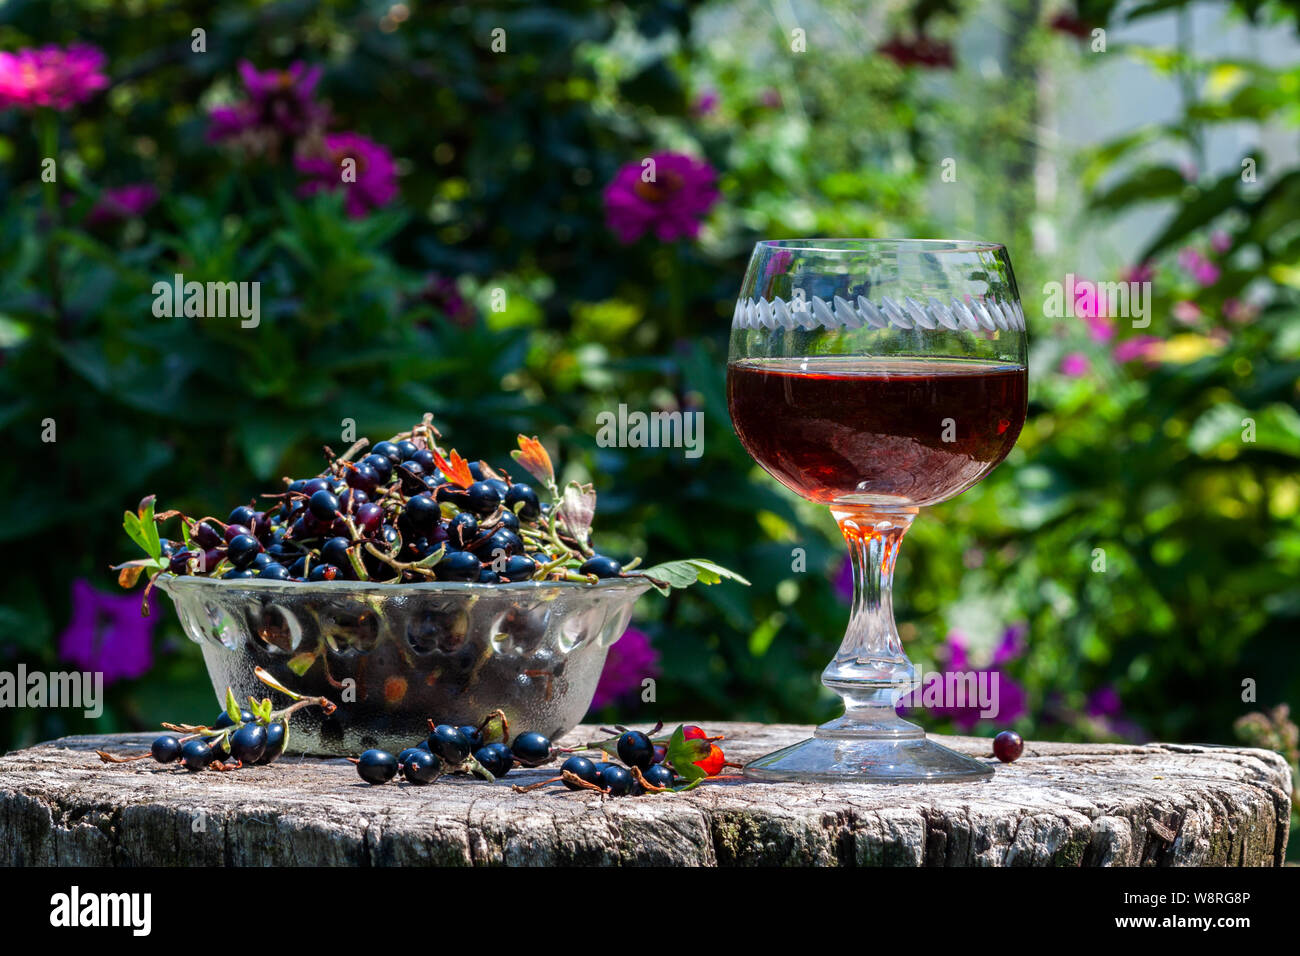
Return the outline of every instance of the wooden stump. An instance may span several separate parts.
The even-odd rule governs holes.
[[[614,798],[556,787],[525,794],[456,774],[428,787],[364,785],[345,760],[285,757],[272,766],[190,774],[153,763],[101,764],[93,749],[124,753],[145,750],[153,735],[69,737],[0,758],[0,862],[11,865],[638,865],[759,865],[1045,866],[1184,865],[1275,866],[1282,864],[1288,835],[1290,772],[1280,755],[1257,749],[1178,745],[1089,745],[1027,742],[1023,758],[1005,767],[992,761],[987,738],[936,738],[958,751],[989,759],[997,768],[992,781],[960,785],[840,786],[719,782],[686,794]],[[743,761],[806,737],[806,726],[709,723],[727,736],[728,758]],[[528,783],[551,775],[544,769],[512,771],[509,783]],[[564,742],[595,739],[594,728],[583,727]]]

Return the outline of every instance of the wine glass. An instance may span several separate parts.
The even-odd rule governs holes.
[[[840,649],[822,674],[822,683],[844,699],[845,715],[817,728],[812,738],[747,764],[745,776],[762,781],[931,782],[970,780],[991,775],[991,767],[928,740],[921,729],[896,714],[897,699],[914,688],[915,669],[904,652],[893,618],[891,586],[899,545],[920,507],[950,499],[985,477],[1013,448],[1025,420],[1027,383],[1025,322],[1007,250],[997,243],[939,240],[811,239],[758,242],[751,257],[732,321],[727,386],[732,425],[749,454],[782,484],[806,499],[828,505],[848,544],[855,585],[850,622]]]

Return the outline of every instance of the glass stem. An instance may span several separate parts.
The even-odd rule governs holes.
[[[917,513],[917,508],[886,508],[879,506],[836,504],[830,508],[847,542],[853,574],[854,590],[851,620],[838,652],[822,674],[822,683],[845,699],[846,715],[818,729],[821,736],[910,736],[921,733],[918,728],[896,716],[895,701],[911,688],[916,670],[905,653],[894,620],[892,604],[892,579],[900,544]]]

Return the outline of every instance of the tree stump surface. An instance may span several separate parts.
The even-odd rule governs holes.
[[[1290,812],[1291,773],[1280,755],[1260,749],[1171,744],[1113,745],[1026,742],[1023,757],[1008,766],[993,761],[988,738],[937,737],[943,744],[994,764],[994,778],[973,784],[911,785],[760,784],[736,780],[706,784],[687,794],[613,798],[557,786],[521,795],[508,784],[541,781],[555,771],[518,769],[497,785],[454,774],[424,788],[399,783],[367,787],[346,760],[287,756],[270,766],[192,774],[153,763],[102,764],[94,749],[123,754],[144,751],[154,734],[67,737],[0,757],[0,861],[8,865],[690,865],[1113,866],[1118,865],[1279,866],[1284,859]],[[728,759],[744,761],[805,738],[811,727],[710,722],[709,731],[724,733]],[[560,744],[599,738],[589,725],[570,733]]]

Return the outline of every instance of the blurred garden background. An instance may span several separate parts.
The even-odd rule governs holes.
[[[844,549],[826,510],[797,501],[756,468],[732,435],[723,391],[728,321],[754,239],[823,235],[982,238],[1006,242],[1018,273],[1031,336],[1031,418],[1011,458],[979,487],[921,516],[901,552],[897,613],[911,656],[922,665],[997,669],[1005,713],[994,722],[955,712],[921,716],[930,729],[990,734],[1010,726],[1033,738],[1260,742],[1295,754],[1294,726],[1252,713],[1300,700],[1300,412],[1300,4],[1008,0],[431,3],[0,1],[0,408],[3,490],[0,669],[101,668],[109,679],[107,713],[93,724],[68,711],[0,709],[0,749],[72,732],[154,728],[160,719],[204,719],[214,706],[199,654],[166,606],[142,620],[139,591],[120,592],[108,565],[135,555],[119,517],[148,493],[190,514],[219,514],[289,474],[316,473],[323,443],[339,447],[342,420],[377,441],[433,410],[450,444],[504,462],[518,432],[540,435],[570,475],[596,481],[601,551],[656,560],[709,555],[753,581],[647,598],[613,659],[595,714],[629,723],[664,718],[821,722],[839,705],[817,682],[846,625]],[[704,412],[704,454],[596,447],[596,413],[618,407]],[[154,316],[152,285],[178,273],[197,281],[261,281],[261,323]],[[1147,329],[1081,298],[1070,318],[1043,316],[1045,283],[1149,279],[1155,299]],[[635,176],[648,155],[675,172],[647,191]],[[357,181],[344,188],[335,171],[340,155],[359,157]],[[623,690],[657,673],[656,703]],[[794,547],[806,549],[807,572],[791,571]]]

